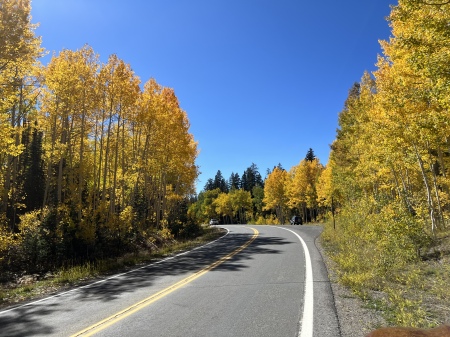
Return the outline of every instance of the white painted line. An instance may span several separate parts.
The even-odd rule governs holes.
[[[229,229],[223,228],[227,230],[227,233],[219,238],[204,245],[195,248],[189,251],[183,252],[173,256],[168,257],[163,259],[141,267],[123,273],[117,274],[101,280],[82,286],[74,288],[68,291],[63,292],[31,302],[22,305],[16,306],[6,310],[0,311],[0,315],[13,311],[17,309],[36,304],[54,298],[63,296],[81,289],[88,288],[94,285],[105,282],[109,280],[117,278],[124,275],[129,274],[142,269],[156,265],[189,253],[192,251],[200,249],[216,242],[222,239],[229,234]]]
[[[289,229],[277,226],[277,228],[283,229],[288,231],[296,235],[302,244],[305,256],[305,282],[304,299],[303,316],[300,325],[299,337],[313,337],[313,311],[314,309],[313,282],[312,265],[309,250],[305,242],[300,235],[293,231]]]

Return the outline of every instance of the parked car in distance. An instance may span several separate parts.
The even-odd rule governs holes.
[[[216,219],[211,219],[209,223],[209,225],[218,225],[219,223],[220,222]]]
[[[290,221],[291,225],[302,225],[302,218],[299,216],[293,216]]]

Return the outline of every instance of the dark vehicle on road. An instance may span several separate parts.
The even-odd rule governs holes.
[[[291,225],[302,225],[302,218],[299,216],[293,216],[290,221]]]

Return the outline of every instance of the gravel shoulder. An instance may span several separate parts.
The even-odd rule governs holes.
[[[386,323],[381,314],[375,310],[367,307],[367,304],[349,289],[338,283],[337,279],[337,275],[335,271],[335,264],[327,255],[321,243],[320,236],[316,238],[315,243],[323,258],[323,260],[327,268],[335,303],[341,333],[341,337],[363,337],[373,330],[381,326],[386,326]]]

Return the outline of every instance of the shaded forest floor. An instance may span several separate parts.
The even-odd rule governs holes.
[[[157,250],[147,251],[144,250],[134,254],[127,254],[118,258],[101,260],[94,263],[89,263],[82,265],[76,265],[68,268],[42,274],[22,275],[17,275],[12,279],[6,282],[0,283],[0,309],[12,305],[20,303],[25,301],[34,300],[92,282],[97,279],[117,273],[124,272],[143,265],[154,262],[160,259],[186,251],[214,240],[225,234],[225,230],[214,227],[205,227],[202,235],[194,239],[181,241],[177,240],[172,240],[161,243]]]

